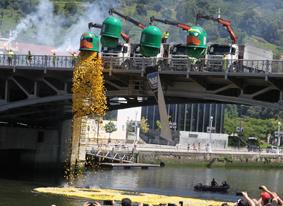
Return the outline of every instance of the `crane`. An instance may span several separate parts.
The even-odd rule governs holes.
[[[102,28],[102,24],[101,24],[90,22],[89,24],[88,22],[88,27],[89,29],[94,28],[102,29],[100,28]],[[121,32],[121,36],[124,40],[127,44],[129,41],[130,40],[128,35],[123,32]]]
[[[169,126],[168,115],[166,109],[165,99],[159,78],[156,78],[159,80],[158,83],[158,87],[157,91],[154,91],[156,100],[157,100],[159,110],[160,114],[160,118],[162,123],[161,134],[161,136],[169,141],[172,141],[172,135]],[[129,16],[124,15],[112,8],[112,9],[108,10],[110,15],[115,14],[124,19],[128,21],[142,29],[143,29],[143,32],[146,28],[146,26],[142,23]],[[151,74],[157,73],[156,74],[159,76],[158,72],[153,72]],[[155,70],[157,68],[156,66]]]
[[[183,30],[187,31],[191,29],[191,26],[187,25],[188,24],[181,23],[174,21],[164,19],[160,19],[156,18],[153,16],[151,18],[150,16],[150,21],[151,23],[155,21],[170,25],[173,25],[178,27],[182,29]]]
[[[115,14],[128,21],[142,29],[146,28],[146,26],[133,18],[129,16],[124,15],[112,8],[112,9],[109,10],[109,13],[110,15]]]
[[[237,44],[238,38],[233,29],[231,25],[231,21],[221,18],[219,14],[217,18],[216,18],[212,16],[207,15],[203,15],[199,13],[198,13],[196,17],[196,20],[201,19],[201,18],[204,19],[215,21],[224,26],[229,33],[231,39],[233,44]]]

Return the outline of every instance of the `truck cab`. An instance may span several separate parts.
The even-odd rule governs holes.
[[[217,44],[211,43],[213,44],[208,44],[207,54],[206,57],[207,61],[207,65],[210,70],[216,70],[218,71],[222,69],[222,68],[225,70],[229,68],[234,62],[238,60],[239,54],[239,49],[237,44]]]
[[[121,43],[116,47],[112,48],[106,47],[102,47],[102,54],[104,61],[104,65],[105,67],[109,67],[112,64],[113,67],[117,67],[122,68],[129,69],[131,65],[130,63],[131,49],[131,45],[128,43],[121,44]]]
[[[133,59],[132,61],[132,65],[137,68],[141,68],[150,66],[154,66],[160,63],[162,63],[160,62],[165,60],[163,60],[164,54],[164,46],[163,44],[161,45],[159,53],[154,57],[145,57],[141,54],[140,49],[141,49],[140,44],[132,44],[132,55]]]

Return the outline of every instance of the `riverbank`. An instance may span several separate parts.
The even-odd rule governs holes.
[[[197,166],[206,167],[229,167],[252,168],[262,167],[267,168],[283,168],[283,155],[269,154],[252,153],[248,154],[234,154],[212,153],[204,153],[198,152],[194,153],[188,152],[187,153],[183,152],[168,152],[152,151],[150,152],[139,152],[137,156],[137,161],[145,163],[158,163],[162,162],[166,165],[181,166],[194,166],[199,167]]]

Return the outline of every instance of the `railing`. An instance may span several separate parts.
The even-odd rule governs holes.
[[[21,67],[35,67],[46,68],[46,67],[50,68],[54,67],[55,68],[71,68],[73,67],[75,63],[75,59],[73,57],[69,56],[58,56],[38,55],[34,55],[29,58],[27,55],[15,55],[11,56],[3,54],[1,54],[0,57],[0,66],[9,66],[16,67],[14,66]]]
[[[196,61],[188,58],[175,58],[129,57],[119,57],[105,56],[103,59],[105,69],[110,69],[133,70],[146,72],[146,68],[149,66],[158,66],[159,71],[184,72],[207,72],[246,73],[283,73],[283,60],[239,60],[235,61],[229,60],[205,59],[200,59]],[[46,68],[50,69],[55,68],[65,68],[72,69],[76,63],[77,59],[71,56],[58,56],[36,55],[29,57],[26,55],[19,55],[9,56],[5,54],[0,54],[0,66],[23,67]]]

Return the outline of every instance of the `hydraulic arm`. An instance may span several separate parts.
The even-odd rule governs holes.
[[[238,38],[233,29],[231,25],[231,21],[221,18],[220,17],[216,18],[212,16],[204,15],[198,13],[196,17],[197,20],[203,18],[201,19],[205,19],[215,21],[222,25],[226,28],[229,33],[231,39],[233,43],[233,44],[237,44],[237,42]]]
[[[94,28],[102,29],[100,28],[102,28],[102,24],[101,24],[90,22],[89,24],[88,22],[88,27],[89,29]],[[129,41],[129,36],[126,34],[122,32],[121,31],[121,36],[124,40],[127,44]]]
[[[146,26],[133,18],[129,16],[124,15],[117,11],[112,8],[112,9],[109,10],[109,13],[110,15],[115,14],[126,20],[139,27],[142,29],[144,29]]]
[[[187,25],[186,24],[173,21],[164,19],[160,19],[156,18],[153,16],[151,18],[150,16],[150,21],[151,23],[155,21],[158,22],[160,22],[166,24],[175,26],[187,31],[191,29],[191,26]]]

